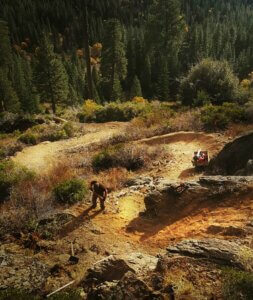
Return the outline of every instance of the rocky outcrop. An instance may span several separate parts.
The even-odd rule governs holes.
[[[49,275],[49,270],[47,266],[35,258],[14,254],[8,254],[1,250],[0,255],[0,290],[2,289],[13,288],[30,292],[41,291],[46,280]]]
[[[210,161],[209,166],[209,173],[217,175],[217,174],[226,175],[233,175],[238,172],[242,175],[253,175],[253,171],[252,164],[248,161],[253,159],[253,132],[251,132],[242,136],[227,144],[222,150],[215,158]]]
[[[165,299],[160,293],[154,292],[149,288],[145,282],[140,279],[134,274],[131,272],[127,272],[122,279],[117,282],[106,282],[99,285],[93,289],[89,292],[87,298],[88,300],[111,299],[119,300],[124,299],[141,299],[160,300]]]
[[[239,268],[243,270],[253,271],[253,250],[245,246],[232,242],[224,240],[216,239],[211,239],[197,240],[194,239],[190,240],[185,240],[175,245],[168,248],[168,254],[177,254],[183,256],[187,256],[197,258],[203,258],[221,265],[227,265]]]
[[[246,193],[250,190],[250,186],[253,182],[253,176],[244,177],[234,176],[229,177],[217,176],[206,176],[201,178],[197,181],[179,182],[173,182],[162,180],[158,183],[154,191],[151,191],[144,199],[147,213],[156,214],[158,217],[160,213],[165,213],[169,212],[173,209],[178,209],[190,207],[193,209],[198,207],[200,203],[206,200],[220,201],[229,196],[230,195],[239,195]]]
[[[129,272],[129,271],[139,275],[146,273],[155,269],[157,264],[158,258],[150,255],[138,253],[130,253],[125,255],[120,256],[116,256],[112,255],[94,264],[92,268],[88,269],[87,274],[85,280],[87,282],[96,282],[96,283],[108,281],[110,282],[114,280],[119,280],[123,277],[125,273]]]

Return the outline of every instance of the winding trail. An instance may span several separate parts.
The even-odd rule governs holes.
[[[41,174],[42,173],[47,173],[55,165],[56,165],[60,158],[59,157],[61,153],[72,148],[84,146],[88,146],[89,144],[98,143],[109,138],[113,135],[118,133],[126,128],[126,123],[110,122],[111,123],[99,124],[85,124],[84,126],[88,133],[80,137],[77,137],[66,140],[62,140],[53,142],[44,142],[37,145],[25,148],[22,152],[18,152],[15,157],[12,157],[13,161],[26,167],[31,170]]]

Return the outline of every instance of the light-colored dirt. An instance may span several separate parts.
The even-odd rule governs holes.
[[[126,123],[112,122],[111,123],[101,124],[85,124],[85,128],[88,133],[83,136],[70,139],[53,142],[47,142],[41,143],[37,145],[25,148],[22,152],[17,153],[16,157],[13,157],[13,161],[26,167],[36,172],[41,173],[45,173],[49,171],[59,160],[59,155],[65,150],[80,146],[87,146],[92,143],[100,142],[109,138],[113,135],[118,133],[126,127]]]

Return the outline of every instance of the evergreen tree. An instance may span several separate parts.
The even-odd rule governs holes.
[[[160,69],[160,74],[159,74],[157,83],[156,88],[156,95],[160,101],[168,101],[170,96],[169,81],[169,77],[167,65],[165,58],[163,61],[161,58],[160,64],[159,71]]]
[[[108,90],[109,94],[105,95],[108,100],[114,100],[118,99],[121,95],[122,91],[121,85],[121,81],[125,79],[127,74],[127,62],[124,43],[123,42],[123,38],[122,29],[119,21],[114,19],[107,22],[106,26],[106,30],[104,40],[102,54],[101,69],[102,75],[108,86]]]
[[[0,34],[1,38],[0,47],[0,111],[5,111],[5,110],[13,112],[18,112],[20,106],[18,96],[13,88],[12,83],[10,79],[10,70],[12,62],[12,53],[9,35],[8,25],[3,21],[0,20]]]
[[[163,57],[164,63],[167,69],[165,73],[165,71],[162,64],[160,64],[161,69],[159,70],[160,76],[164,79],[161,81],[165,81],[166,74],[170,75],[170,81],[173,82],[176,78],[180,72],[178,56],[182,46],[185,29],[185,22],[183,16],[181,15],[180,0],[156,0],[151,10],[151,15],[149,19],[146,36],[146,42],[150,53],[151,51],[155,55],[159,55],[159,57]]]
[[[134,76],[134,77],[131,88],[130,93],[130,99],[134,98],[135,96],[140,97],[142,97],[142,91],[140,82],[137,76]]]
[[[52,43],[51,43],[48,35],[44,35],[41,41],[40,46],[38,50],[37,56],[36,73],[36,79],[37,87],[43,101],[51,101],[52,105],[52,109],[55,114],[56,111],[56,106],[57,102],[66,102],[68,97],[69,91],[68,79],[66,71],[61,60],[54,52]]]
[[[149,55],[146,55],[144,60],[144,64],[142,69],[141,70],[141,84],[144,96],[146,97],[144,98],[150,98],[152,93],[151,84],[151,64],[150,60]]]
[[[11,81],[6,77],[6,73],[4,69],[5,68],[0,68],[0,111],[6,111],[15,112],[13,113],[19,112],[20,105],[19,102],[18,97],[15,91],[12,86]]]
[[[33,79],[30,63],[20,56],[18,55],[14,55],[12,75],[15,88],[21,105],[21,109],[25,112],[31,113],[35,113],[38,112],[39,108],[39,97],[35,88],[32,81]]]

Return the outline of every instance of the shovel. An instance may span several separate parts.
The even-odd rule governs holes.
[[[74,249],[73,242],[71,242],[71,256],[69,258],[69,262],[71,262],[73,264],[77,264],[79,262],[79,258],[74,255]]]

